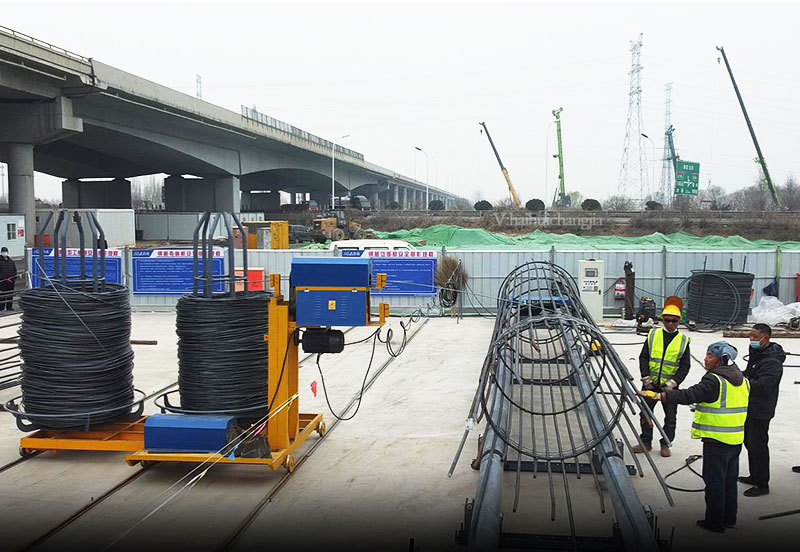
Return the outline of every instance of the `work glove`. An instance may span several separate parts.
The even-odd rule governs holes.
[[[657,400],[657,401],[661,399],[661,394],[657,392],[648,390],[643,390],[645,391],[640,391],[639,390],[638,395],[652,400]]]
[[[641,379],[642,385],[642,389],[644,389],[653,390],[654,388],[653,384],[652,379],[650,376],[646,376]]]
[[[678,384],[677,383],[674,379],[669,379],[662,387],[666,390],[672,390],[676,388],[677,388]]]

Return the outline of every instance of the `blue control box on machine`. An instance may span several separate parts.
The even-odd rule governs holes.
[[[188,415],[156,414],[146,419],[144,430],[144,448],[150,452],[218,452],[236,436],[236,418],[232,416],[206,415]]]
[[[296,322],[299,326],[316,326],[320,327],[343,326],[365,326],[368,321],[368,291],[372,283],[372,266],[369,258],[297,257],[292,260],[290,286],[295,294]]]

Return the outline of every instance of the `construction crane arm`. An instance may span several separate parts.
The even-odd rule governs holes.
[[[767,186],[772,198],[777,206],[781,205],[780,199],[777,190],[774,185],[768,171],[767,166],[758,142],[752,125],[747,112],[741,95],[735,80],[729,63],[723,47],[718,45],[717,50],[721,53],[731,80],[738,100],[748,127],[752,139],[758,156],[758,161],[762,169]]]
[[[507,170],[504,165],[494,144],[487,127],[484,122],[478,123],[482,126],[486,133],[488,139],[505,179],[513,202],[516,208],[521,208],[522,206],[518,196],[513,186]]]

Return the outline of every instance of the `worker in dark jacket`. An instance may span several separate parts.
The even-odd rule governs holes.
[[[5,310],[13,311],[13,293],[17,276],[17,268],[15,262],[9,256],[7,247],[0,248],[0,311]]]
[[[739,457],[744,439],[746,418],[749,399],[750,385],[733,361],[737,353],[736,348],[721,340],[708,346],[704,364],[706,372],[699,383],[684,390],[676,389],[657,394],[651,391],[639,391],[643,397],[656,398],[667,404],[696,404],[691,433],[692,439],[703,439],[703,463],[702,476],[705,483],[705,518],[697,521],[697,525],[704,529],[719,533],[734,526],[737,518],[738,502],[737,478],[739,471]]]
[[[744,491],[744,496],[751,497],[761,496],[769,494],[769,462],[768,433],[770,421],[774,416],[779,394],[779,386],[783,372],[783,366],[786,356],[781,346],[770,341],[771,329],[768,325],[759,323],[754,325],[749,334],[750,343],[749,357],[744,375],[751,383],[751,396],[745,430],[744,444],[748,453],[750,476],[740,477],[738,481],[753,486]]]
[[[689,373],[691,356],[689,346],[690,338],[678,332],[678,326],[681,320],[682,301],[676,297],[668,297],[661,314],[664,327],[651,329],[641,351],[639,358],[642,389],[659,392],[678,388]],[[675,437],[677,418],[677,403],[667,403],[662,405],[665,415],[663,428],[669,442],[662,437],[660,441],[660,455],[666,457],[671,456],[669,445]],[[649,419],[642,413],[640,420],[642,444],[635,445],[632,451],[639,453],[652,448],[653,428]],[[645,399],[649,407],[653,410],[658,401]]]

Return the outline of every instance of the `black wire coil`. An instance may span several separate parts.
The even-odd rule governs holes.
[[[268,331],[268,304],[271,293],[251,293],[247,295],[205,297],[185,296],[180,298],[177,305],[176,330],[178,335],[179,385],[181,408],[174,410],[192,413],[227,413],[241,417],[261,417],[267,412],[267,344],[264,338]]]
[[[128,288],[106,283],[106,292],[84,292],[77,288],[82,284],[56,283],[56,287],[35,288],[26,291],[19,300],[22,314],[18,345],[23,362],[21,379],[22,401],[26,418],[39,429],[84,429],[106,424],[129,415],[134,402],[133,369],[134,354],[130,344],[131,318]]]
[[[693,270],[688,285],[687,314],[690,320],[702,324],[709,324],[715,327],[739,324],[746,324],[749,310],[750,298],[754,275],[750,273],[712,270]]]

